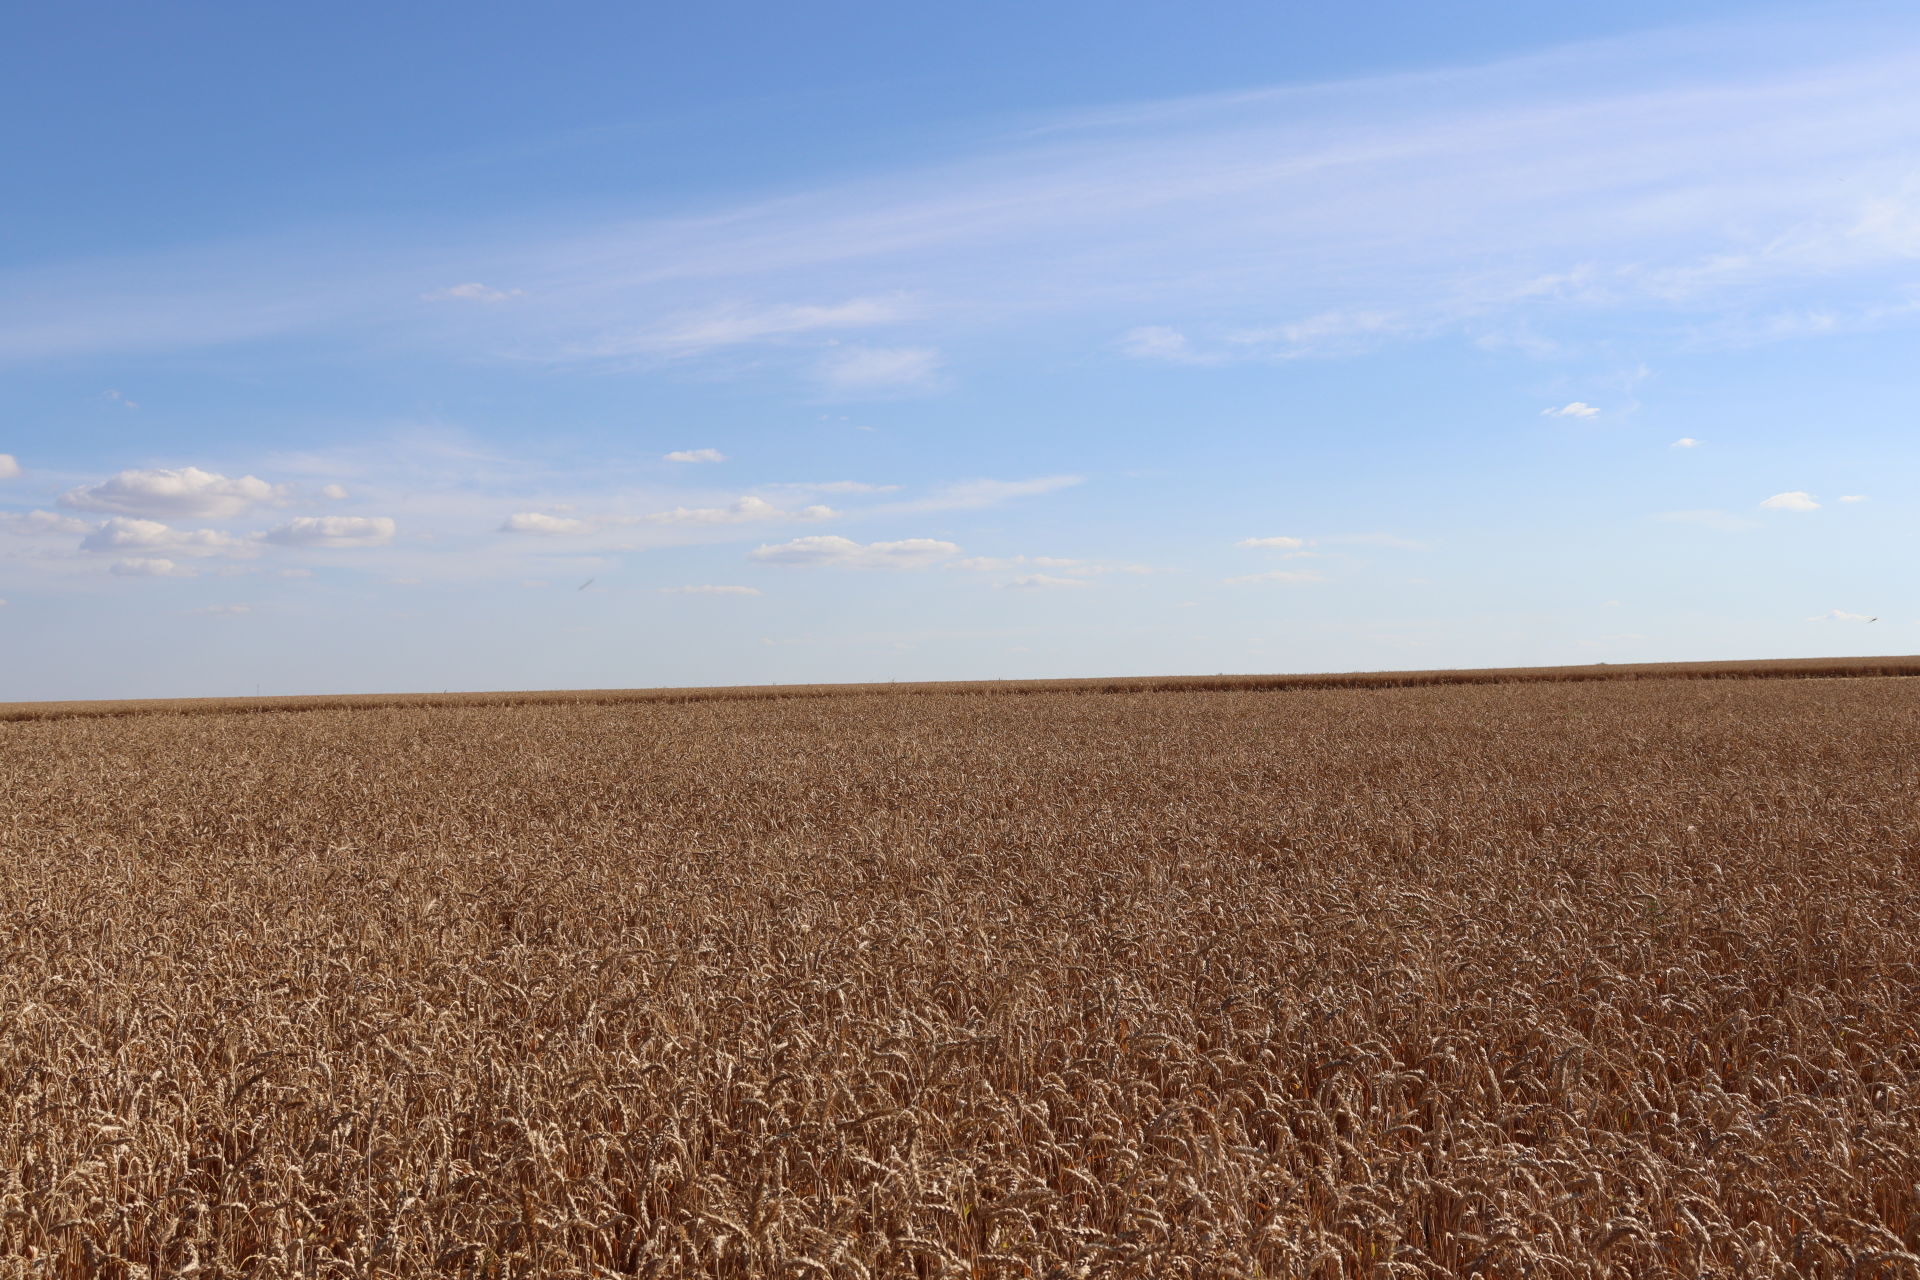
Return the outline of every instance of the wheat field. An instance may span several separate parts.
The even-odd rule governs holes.
[[[0,1277],[1920,1277],[1920,683],[1851,667],[1842,679],[1589,678],[1217,687],[1037,686],[698,697],[405,700],[226,705],[8,708],[0,727]]]

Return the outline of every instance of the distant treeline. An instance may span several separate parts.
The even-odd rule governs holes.
[[[1920,656],[1829,658],[1305,674],[1225,674],[1210,676],[1095,677],[1078,679],[701,687],[617,690],[535,691],[0,703],[0,722],[185,715],[190,716],[429,708],[703,702],[726,700],[788,700],[886,695],[999,696],[1041,694],[1095,694],[1296,691],[1330,689],[1390,689],[1452,685],[1653,680],[1858,678],[1920,675]]]

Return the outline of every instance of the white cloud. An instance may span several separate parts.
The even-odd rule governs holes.
[[[1758,505],[1764,509],[1808,512],[1819,509],[1820,503],[1805,491],[1788,491],[1775,494],[1761,501]]]
[[[397,523],[390,517],[327,516],[323,517],[299,517],[265,534],[267,540],[279,545],[324,548],[370,547],[389,543],[395,535]]]
[[[1206,314],[1250,326],[1262,299],[1278,300],[1306,331],[1330,326],[1318,317],[1390,317],[1413,337],[1450,325],[1480,336],[1605,310],[1680,313],[1856,312],[1901,293],[1920,232],[1909,163],[1920,113],[1920,56],[1910,26],[1842,17],[1816,24],[1762,18],[1574,44],[1505,60],[1325,83],[1130,104],[1020,133],[995,150],[922,158],[854,181],[652,219],[555,226],[540,239],[452,245],[481,277],[524,279],[540,295],[513,354],[573,351],[616,325],[640,326],[641,342],[726,342],[809,328],[779,313],[853,309],[841,324],[867,323],[896,303],[702,312],[717,296],[817,297],[824,286],[878,296],[904,282],[943,301],[937,318],[951,327],[1004,324],[1009,316],[1068,313],[1112,333],[1117,312],[1171,320]],[[237,243],[101,265],[57,264],[5,281],[0,353],[11,359],[203,344],[356,322],[395,291],[386,262],[427,246],[338,235],[331,244],[289,235],[263,249]]]
[[[1330,339],[1350,339],[1377,336],[1403,331],[1412,327],[1408,319],[1393,312],[1376,309],[1335,309],[1322,312],[1282,325],[1236,331],[1227,335],[1227,341],[1241,346],[1263,346],[1282,345],[1282,355],[1298,355],[1325,346]]]
[[[336,483],[331,483],[324,486],[321,491],[323,497],[332,500],[347,500],[350,496],[348,490]]]
[[[687,450],[669,452],[663,455],[665,460],[683,463],[720,463],[726,460],[725,455],[718,450],[710,448]]]
[[[879,485],[854,481],[829,481],[825,482],[791,482],[771,485],[766,488],[784,491],[830,494],[880,494],[896,492],[902,487],[898,485]]]
[[[961,549],[952,542],[921,538],[861,544],[845,537],[828,535],[798,538],[782,544],[761,546],[750,553],[750,558],[761,563],[801,567],[825,566],[855,568],[923,569],[956,556]]]
[[[933,386],[942,362],[938,350],[928,347],[902,347],[898,348],[852,347],[835,353],[822,362],[818,370],[819,379],[835,390],[851,392],[917,389]]]
[[[947,563],[944,568],[967,572],[995,572],[1028,568],[1056,570],[1076,578],[1085,578],[1117,573],[1130,574],[1149,574],[1155,571],[1148,566],[1133,564],[1110,564],[1063,557],[1016,555],[1004,557],[969,557]]]
[[[479,282],[467,282],[424,294],[421,300],[432,301],[461,301],[494,304],[525,295],[522,289],[503,290],[491,287]]]
[[[196,608],[190,612],[199,615],[222,616],[237,616],[250,614],[252,610],[251,606],[246,604],[217,604]]]
[[[1835,608],[1823,614],[1810,617],[1807,621],[1830,621],[1864,623],[1878,621],[1877,617],[1858,613],[1848,612]]]
[[[511,514],[498,529],[502,532],[543,535],[568,535],[586,533],[593,527],[585,520],[559,517],[536,512]]]
[[[1853,495],[1842,495],[1839,499],[1840,502],[1850,504],[1864,503],[1870,500],[1868,496],[1864,495],[1855,494]]]
[[[1543,416],[1566,418],[1589,419],[1599,415],[1601,410],[1594,406],[1578,401],[1574,401],[1565,405],[1541,411]]]
[[[1032,559],[1023,555],[1006,557],[968,557],[949,563],[946,568],[968,572],[996,572],[1038,563],[1038,558]],[[1064,566],[1075,562],[1047,558],[1047,564],[1051,566]]]
[[[1689,449],[1698,447],[1702,442],[1692,437],[1683,437],[1672,442],[1669,448]]]
[[[1127,331],[1120,339],[1118,345],[1121,352],[1131,359],[1195,365],[1220,363],[1220,356],[1198,352],[1187,336],[1176,329],[1164,326],[1140,326]]]
[[[660,355],[695,355],[724,348],[838,330],[866,328],[893,323],[903,318],[906,308],[898,297],[860,297],[839,304],[817,305],[724,306],[680,316],[656,328],[608,337],[574,354],[595,357],[652,353]]]
[[[1036,590],[1085,588],[1094,585],[1085,578],[1074,578],[1040,574],[1021,575],[999,586],[1007,589]]]
[[[116,561],[110,567],[109,572],[118,576],[193,577],[192,571],[178,565],[170,559],[162,558],[135,557]]]
[[[1410,551],[1425,551],[1428,545],[1418,541],[1387,533],[1328,534],[1310,538],[1287,536],[1258,537],[1240,540],[1234,545],[1245,548],[1282,550],[1289,553],[1281,558],[1291,559],[1308,558],[1321,558],[1325,553],[1305,550],[1301,548],[1320,546],[1357,546]]]
[[[762,595],[759,589],[748,586],[732,585],[687,585],[657,588],[661,593],[670,594],[710,596],[738,596],[749,597]]]
[[[1018,481],[1005,481],[984,479],[960,482],[944,486],[927,497],[888,504],[880,509],[890,513],[913,513],[986,508],[1015,498],[1039,496],[1083,484],[1083,476],[1060,475]]]
[[[1262,573],[1232,577],[1223,580],[1229,584],[1275,583],[1299,585],[1325,582],[1325,578],[1317,572],[1302,570],[1275,570]]]
[[[153,551],[194,556],[231,555],[248,555],[257,552],[257,541],[214,529],[179,530],[157,521],[117,516],[109,519],[81,540],[80,547],[84,551],[120,553]]]
[[[286,487],[273,485],[251,475],[232,478],[191,466],[177,469],[123,470],[104,481],[70,490],[59,499],[67,507],[146,517],[180,516],[219,519],[241,515],[257,506],[281,500]]]
[[[670,511],[656,512],[641,518],[646,522],[660,524],[689,524],[696,525],[729,524],[782,520],[815,521],[837,518],[840,513],[825,505],[812,505],[796,510],[782,509],[764,499],[753,496],[743,496],[724,507],[708,508],[693,508],[679,507]]]
[[[19,536],[69,535],[86,532],[92,527],[82,520],[41,509],[25,513],[0,513],[0,531]]]
[[[0,453],[0,479],[9,479],[19,477],[22,473],[22,469],[15,456],[10,454]]]

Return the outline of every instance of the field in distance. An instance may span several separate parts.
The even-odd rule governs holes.
[[[1920,690],[1920,658],[1387,675],[6,706],[0,716],[0,1276],[1315,1277],[1920,1276]]]
[[[1653,679],[1808,679],[1920,675],[1920,655],[1531,667],[1294,674],[1237,674],[1025,680],[655,688],[592,690],[465,692],[29,702],[0,703],[0,722],[109,717],[445,707],[569,705],[848,697],[882,693],[950,696],[1035,693],[1274,692],[1337,688],[1378,689],[1443,685]]]

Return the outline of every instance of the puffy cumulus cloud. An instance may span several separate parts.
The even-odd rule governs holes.
[[[685,585],[658,588],[659,593],[698,596],[733,596],[752,597],[762,595],[761,591],[755,587],[736,585]]]
[[[826,359],[818,368],[818,378],[832,389],[849,392],[907,390],[931,387],[936,383],[943,359],[937,349],[927,347],[854,347],[837,352]]]
[[[1093,584],[1085,578],[1065,577],[1043,574],[1030,574],[1017,577],[999,585],[1004,589],[1027,590],[1075,589],[1091,587]]]
[[[348,548],[377,546],[391,542],[396,532],[395,520],[388,517],[325,516],[321,517],[299,517],[267,532],[266,541],[285,546],[325,548]]]
[[[179,565],[167,558],[147,557],[133,557],[115,561],[108,570],[112,575],[127,577],[193,577],[193,571]]]
[[[279,501],[284,495],[284,486],[277,486],[250,475],[233,478],[192,467],[174,469],[124,470],[97,484],[76,488],[61,496],[60,504],[73,508],[142,517],[180,516],[219,519],[241,515],[257,506]]]
[[[718,463],[726,461],[725,455],[718,450],[710,448],[674,451],[663,454],[664,460],[682,463]]]
[[[841,536],[826,535],[797,538],[782,544],[763,545],[749,554],[757,562],[784,566],[907,569],[927,568],[958,555],[960,548],[952,542],[921,538],[863,544]]]
[[[1863,503],[1870,500],[1867,495],[1854,494],[1852,495],[1842,495],[1839,499],[1840,503],[1851,504]]]
[[[1270,537],[1253,537],[1240,540],[1234,545],[1246,548],[1294,550],[1303,548],[1309,544],[1307,539],[1289,536],[1274,536]]]
[[[524,291],[520,289],[501,290],[479,282],[467,282],[423,294],[422,301],[443,301],[474,302],[486,304],[497,304],[516,297],[524,296]]]
[[[0,531],[18,536],[42,536],[86,533],[92,527],[83,520],[42,510],[36,510],[25,513],[0,513]]]
[[[677,507],[669,511],[657,512],[641,518],[646,522],[660,524],[729,524],[784,520],[814,521],[837,518],[840,513],[824,505],[811,505],[795,510],[784,509],[759,497],[745,495],[724,507],[706,508]]]
[[[1672,442],[1669,448],[1682,449],[1690,449],[1699,447],[1702,442],[1697,439],[1690,437],[1683,437]]]
[[[324,486],[321,490],[322,496],[330,500],[347,500],[350,496],[349,491],[337,483],[331,483]]]
[[[1763,509],[1808,512],[1819,509],[1821,504],[1810,494],[1804,491],[1788,491],[1775,494],[1761,501],[1758,505]]]
[[[1325,582],[1324,576],[1314,571],[1300,570],[1274,570],[1261,573],[1231,577],[1223,580],[1229,584],[1251,584],[1268,583],[1290,585],[1301,585]]]
[[[117,553],[154,551],[193,556],[246,555],[257,551],[257,540],[211,529],[179,530],[157,521],[127,517],[112,517],[88,534],[79,545],[83,551]]]
[[[1598,416],[1601,412],[1599,408],[1580,401],[1573,401],[1565,405],[1542,410],[1542,416],[1559,418],[1588,419]]]
[[[1807,621],[1828,621],[1862,623],[1878,622],[1878,617],[1845,611],[1835,608],[1825,613],[1808,618]]]
[[[588,532],[591,527],[587,521],[535,512],[511,514],[499,528],[500,532],[542,535],[568,535]]]
[[[9,479],[17,477],[22,474],[22,468],[13,454],[0,453],[0,479]]]

